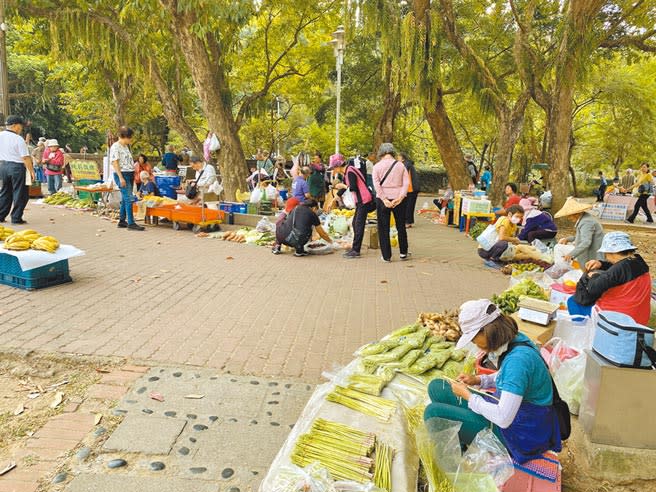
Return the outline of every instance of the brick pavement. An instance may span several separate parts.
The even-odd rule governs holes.
[[[275,376],[298,377],[313,381],[334,364],[347,362],[356,348],[402,325],[414,321],[419,311],[448,309],[472,298],[486,297],[505,288],[507,280],[496,272],[485,271],[475,253],[475,243],[457,232],[418,218],[417,226],[409,231],[413,261],[383,264],[376,249],[357,260],[346,261],[336,254],[324,257],[294,258],[290,255],[274,256],[265,248],[197,238],[189,231],[174,231],[164,226],[149,228],[144,233],[116,229],[116,225],[89,214],[30,204],[26,215],[30,228],[58,237],[64,243],[73,244],[86,251],[86,256],[70,260],[74,283],[29,293],[0,285],[0,349],[14,348],[75,354],[124,357],[140,362],[203,365],[235,373]]]

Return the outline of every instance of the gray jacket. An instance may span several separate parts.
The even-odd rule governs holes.
[[[594,216],[585,211],[576,224],[576,237],[567,239],[574,242],[575,248],[570,255],[578,261],[582,268],[589,260],[599,259],[598,251],[601,247],[602,242],[604,235],[603,229],[600,223]]]

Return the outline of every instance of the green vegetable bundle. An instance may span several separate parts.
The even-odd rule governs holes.
[[[346,407],[364,414],[372,416],[383,422],[388,422],[395,411],[397,406],[396,402],[385,398],[371,395],[348,388],[337,386],[333,392],[327,395],[326,400],[342,405]]]
[[[404,356],[411,350],[414,348],[409,344],[404,343],[384,353],[381,353],[364,357],[365,363],[373,363],[378,364],[387,363],[400,360]]]
[[[298,466],[303,467],[318,462],[327,469],[334,480],[351,480],[362,483],[372,480],[373,476],[371,472],[373,461],[369,456],[375,447],[375,434],[366,433],[346,425],[318,418],[314,423],[309,433],[300,436],[291,455],[291,461]]]
[[[373,483],[379,488],[391,492],[392,488],[392,475],[391,471],[394,452],[393,448],[377,440],[375,448],[375,458]]]
[[[508,315],[517,312],[519,309],[519,300],[524,296],[542,300],[549,300],[546,295],[543,289],[532,280],[527,278],[521,281],[512,287],[503,292],[501,295],[496,295],[492,297],[492,302],[496,304],[503,313]]]

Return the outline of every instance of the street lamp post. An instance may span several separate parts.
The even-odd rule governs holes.
[[[333,31],[333,39],[330,41],[333,46],[336,59],[337,82],[336,85],[336,127],[335,150],[335,154],[339,153],[340,147],[340,123],[341,101],[341,91],[342,71],[343,57],[345,46],[345,32],[344,27],[340,25],[334,33]]]

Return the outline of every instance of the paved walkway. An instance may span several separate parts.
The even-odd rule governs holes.
[[[74,283],[29,293],[0,285],[0,350],[13,348],[75,354],[125,357],[138,362],[199,365],[239,374],[294,377],[316,382],[322,370],[350,360],[354,349],[402,325],[413,322],[420,311],[448,309],[470,299],[489,296],[504,289],[508,281],[498,273],[485,270],[475,253],[476,243],[455,231],[420,218],[409,234],[413,261],[381,263],[378,250],[371,250],[362,259],[346,261],[336,254],[324,257],[295,258],[290,255],[274,256],[265,248],[198,238],[188,231],[174,231],[165,226],[148,228],[145,232],[118,230],[116,225],[87,213],[31,204],[26,214],[30,227],[85,250],[87,255],[70,261]]]

